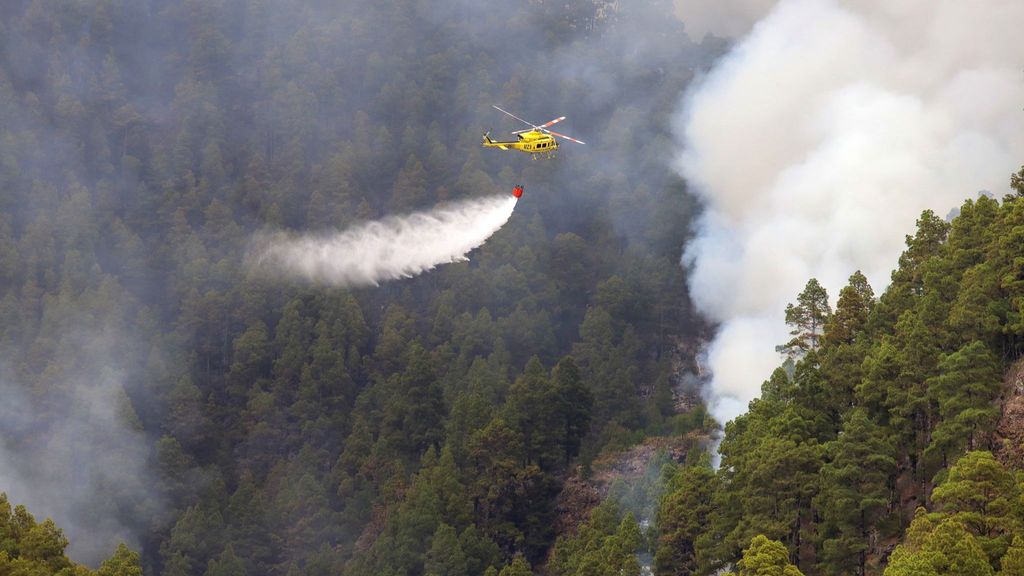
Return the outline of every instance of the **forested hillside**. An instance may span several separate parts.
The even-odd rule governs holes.
[[[1024,542],[1023,471],[1009,466],[1019,446],[994,434],[1005,400],[1022,392],[1004,383],[1004,371],[1024,353],[1024,169],[1011,179],[1016,193],[999,201],[985,196],[964,203],[950,223],[927,211],[921,216],[885,292],[877,300],[862,273],[854,272],[832,311],[826,291],[813,278],[785,314],[794,339],[780,347],[790,358],[763,384],[761,397],[750,404],[748,413],[727,424],[721,446],[721,467],[715,472],[706,458],[667,473],[667,489],[658,515],[657,573],[662,574],[708,574],[732,564],[743,574],[929,574],[934,575],[1021,574]]]
[[[725,425],[716,468],[702,407],[679,415],[672,394],[709,329],[691,309],[680,259],[700,207],[674,172],[670,119],[685,88],[727,48],[722,40],[690,41],[668,2],[524,1],[8,0],[0,4],[0,491],[50,520],[39,522],[0,496],[0,572],[90,574],[201,575],[637,575],[647,552],[657,574],[1013,574],[1024,573],[1024,497],[1019,440],[1004,401],[1018,393],[1003,380],[1024,349],[1024,170],[1011,178],[1016,195],[967,201],[951,221],[925,211],[881,296],[854,270],[836,305],[814,279],[785,312],[794,338],[778,344],[785,360],[744,415]],[[527,188],[509,222],[469,258],[419,276],[352,291],[267,278],[245,264],[251,237],[262,232],[339,230],[356,222],[511,190],[515,183]],[[567,484],[587,482],[593,465],[651,436],[692,433],[678,462],[661,453],[644,486],[614,486],[581,524],[556,534],[557,497]],[[565,114],[564,130],[589,144],[563,144],[556,160],[532,161],[523,154],[480,148],[480,136],[518,130],[492,103],[540,122]],[[632,501],[659,495],[655,517],[638,518]]]
[[[713,38],[693,45],[670,14],[670,3],[547,2],[272,2],[257,0],[14,0],[0,3],[0,385],[3,393],[0,489],[67,527],[73,559],[97,565],[124,540],[139,551],[146,574],[475,574],[540,564],[553,544],[553,500],[572,465],[589,462],[604,446],[625,446],[646,435],[673,430],[672,379],[703,327],[690,311],[679,257],[695,205],[668,167],[667,118],[683,88],[724,46]],[[449,200],[509,190],[517,182],[528,190],[508,225],[465,262],[413,279],[352,291],[278,283],[253,275],[243,264],[248,238],[258,230],[323,230]],[[546,163],[479,147],[480,133],[516,130],[489,105],[499,104],[530,118],[569,116],[565,130],[589,142]],[[656,40],[672,35],[674,50]]]

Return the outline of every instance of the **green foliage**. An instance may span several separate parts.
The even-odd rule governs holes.
[[[111,558],[105,560],[96,572],[96,576],[142,576],[143,572],[140,562],[140,555],[136,552],[132,551],[123,543],[121,542]],[[241,571],[234,573],[220,573],[220,576],[232,576],[243,574]]]
[[[723,44],[680,42],[680,54],[636,60],[616,81],[641,98],[611,114],[588,97],[587,84],[544,74],[561,59],[559,46],[582,47],[599,60],[616,61],[614,40],[647,3],[526,2],[438,17],[420,3],[278,3],[259,0],[169,3],[153,11],[132,2],[41,0],[0,5],[0,358],[42,413],[59,415],[71,396],[67,376],[101,379],[77,332],[120,335],[113,350],[125,375],[123,389],[99,400],[150,443],[155,480],[139,497],[99,482],[94,501],[146,537],[140,558],[121,548],[99,571],[114,574],[300,574],[530,573],[552,546],[555,497],[576,462],[668,427],[675,350],[702,331],[687,302],[679,254],[698,204],[660,159],[665,139],[621,136],[661,133],[676,97]],[[959,490],[986,490],[968,460],[931,494],[931,481],[964,452],[989,442],[1000,371],[1024,350],[1024,212],[1020,171],[1010,178],[1017,197],[968,201],[952,224],[925,211],[886,290],[876,302],[863,274],[853,273],[831,317],[824,289],[813,279],[787,312],[796,362],[772,375],[749,413],[726,426],[720,470],[687,466],[674,478],[657,517],[663,571],[713,570],[739,561],[755,534],[775,539],[804,571],[877,571],[881,537],[895,536],[911,502],[932,502],[976,539],[992,564],[1018,531],[1019,514],[993,494],[982,511]],[[426,276],[348,292],[317,286],[287,286],[250,274],[242,258],[251,233],[263,229],[320,230],[535,180],[556,192],[536,194],[468,261],[444,266]],[[574,103],[572,117],[593,134],[588,154],[530,166],[477,149],[479,112],[502,96],[511,108],[527,110],[527,86],[542,85],[552,103]],[[62,555],[67,542],[52,522],[36,522],[4,501],[0,513],[0,562],[26,574],[85,573]],[[636,572],[634,522],[598,516],[585,574]],[[528,38],[536,61],[530,66],[500,43],[480,42],[480,29]],[[35,450],[44,434],[34,424],[3,439],[19,451]],[[665,17],[645,23],[650,32],[686,38],[678,22]],[[681,432],[705,428],[703,413],[674,418]]]
[[[707,565],[706,559],[699,557],[697,551],[697,541],[705,533],[715,507],[714,498],[717,488],[717,478],[710,465],[710,459],[705,454],[697,463],[682,467],[670,478],[660,505],[657,518],[658,536],[655,558],[655,568],[658,574],[679,574],[696,573]]]
[[[658,550],[657,565],[661,574],[708,573],[739,563],[746,544],[759,533],[779,542],[794,565],[809,573],[876,575],[886,566],[885,540],[900,536],[914,503],[931,503],[936,511],[916,519],[887,570],[902,574],[986,573],[999,568],[1015,536],[1019,535],[1024,514],[1019,504],[1019,484],[990,453],[975,451],[992,445],[1006,365],[1021,354],[1017,323],[1021,243],[1011,247],[1007,239],[1023,230],[1020,203],[1012,197],[1001,203],[981,197],[964,203],[959,216],[948,223],[929,212],[923,213],[885,293],[876,301],[863,273],[854,273],[840,294],[835,313],[830,316],[824,291],[813,279],[786,313],[795,338],[784,348],[791,356],[763,385],[761,397],[751,402],[747,413],[726,424],[720,448],[721,460],[706,507],[677,495],[662,500],[658,522],[662,537],[675,543]],[[696,513],[703,518],[699,531],[686,531]],[[695,486],[690,487],[693,498],[706,494]]]
[[[454,528],[441,522],[431,539],[431,545],[426,557],[426,562],[424,568],[426,576],[465,576],[469,575],[466,557]]]
[[[1019,576],[1024,575],[1024,539],[1020,536],[1014,536],[1012,543],[1003,557],[1000,562],[1000,571],[997,573],[1001,576]]]
[[[790,550],[797,550],[810,534],[810,522],[814,512],[812,503],[819,489],[818,472],[822,464],[823,446],[814,435],[819,428],[811,415],[792,401],[801,391],[780,368],[762,387],[764,395],[751,403],[748,413],[727,424],[720,450],[722,457],[720,472],[721,490],[715,494],[715,505],[709,534],[698,542],[697,554],[708,558],[709,567],[718,568],[737,559],[742,549],[755,535],[764,534],[773,539],[782,540]],[[802,370],[814,370],[809,365]]]
[[[516,556],[511,563],[503,568],[497,576],[533,576],[529,563],[521,556]]]
[[[874,293],[866,277],[859,270],[850,276],[848,285],[840,291],[835,312],[828,319],[824,329],[824,342],[830,346],[852,343],[857,340],[867,328],[870,315],[875,303]]]
[[[827,463],[822,466],[821,474],[822,489],[815,501],[822,518],[821,566],[823,572],[832,574],[853,573],[862,574],[866,571],[869,529],[876,525],[886,510],[891,497],[889,483],[897,468],[895,457],[896,447],[883,428],[870,421],[864,409],[855,409],[850,413],[839,437],[826,447]]]
[[[579,454],[580,448],[584,437],[589,431],[593,401],[593,396],[589,388],[583,380],[576,364],[572,356],[565,356],[555,367],[552,372],[552,378],[559,408],[559,417],[563,424],[564,433],[560,439],[566,462],[570,461]]]
[[[812,278],[798,296],[796,305],[788,304],[785,310],[785,322],[791,329],[790,333],[793,338],[779,348],[792,358],[800,357],[810,351],[815,351],[819,348],[823,334],[832,314],[826,291],[817,280]],[[840,322],[849,321],[845,319]]]
[[[796,567],[789,563],[786,547],[779,542],[770,540],[763,535],[757,535],[752,539],[748,548],[744,550],[743,555],[737,564],[737,576],[802,576],[802,572]]]
[[[562,457],[562,452],[559,448],[559,435],[565,428],[559,413],[559,394],[544,369],[538,358],[534,357],[528,363],[522,376],[518,378],[509,389],[506,405],[506,420],[523,440],[525,453],[530,455],[530,463],[536,464],[542,468],[549,468]]]
[[[974,537],[964,529],[963,525],[953,519],[949,519],[936,524],[926,518],[925,514],[919,514],[908,532],[908,539],[893,552],[889,565],[884,572],[885,576],[897,576],[927,574],[938,576],[953,575],[976,576],[993,575],[994,571],[988,562],[984,552]]]
[[[1011,175],[1011,188],[1015,190],[1018,195],[1024,197],[1024,166],[1022,166],[1021,170]]]
[[[993,427],[999,415],[999,408],[991,402],[998,395],[1001,385],[1001,366],[999,361],[981,341],[974,341],[951,354],[943,357],[938,367],[938,375],[928,381],[928,395],[938,407],[938,413],[942,420],[934,429],[929,450],[941,452],[945,464],[947,454],[964,445],[969,451],[974,449],[978,435]]]
[[[640,576],[640,567],[636,554],[644,542],[639,527],[632,513],[621,514],[616,504],[610,498],[594,509],[588,522],[581,526],[576,536],[562,537],[557,541],[549,565],[550,572],[555,576],[582,576],[586,575],[605,576]]]
[[[121,542],[111,557],[102,562],[98,570],[94,571],[72,562],[64,553],[70,542],[50,518],[38,523],[22,504],[12,508],[5,493],[0,492],[0,574],[9,574],[13,576],[141,576],[143,572],[140,563],[140,556]]]
[[[230,544],[220,555],[217,559],[210,561],[204,576],[245,576],[246,572],[244,563],[235,553],[233,548]]]
[[[987,451],[967,452],[950,470],[947,477],[933,492],[932,497],[944,517],[952,519],[969,531],[988,556],[993,566],[998,566],[998,560],[1006,551],[1015,535],[1021,533],[1023,511],[1020,507],[1020,489],[1012,474]]]

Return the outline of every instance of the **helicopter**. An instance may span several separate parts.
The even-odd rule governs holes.
[[[560,117],[538,126],[526,121],[495,105],[491,106],[497,110],[531,127],[532,128],[511,132],[518,136],[518,140],[506,141],[498,141],[491,139],[488,132],[484,132],[482,146],[487,147],[496,147],[502,150],[518,150],[530,154],[534,159],[543,154],[547,158],[553,157],[559,146],[556,136],[580,144],[586,144],[581,141],[548,129],[548,127],[564,120],[565,116]]]

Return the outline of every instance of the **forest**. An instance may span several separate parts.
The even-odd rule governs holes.
[[[854,270],[833,311],[825,289],[813,279],[785,313],[794,340],[779,344],[784,355],[746,414],[729,423],[715,423],[700,404],[677,407],[684,375],[697,371],[696,352],[714,329],[691,305],[681,256],[702,206],[671,166],[670,120],[680,93],[730,47],[712,34],[692,42],[666,0],[627,4],[599,0],[506,2],[187,0],[9,0],[0,8],[0,412],[0,573],[118,576],[361,575],[487,576],[654,574],[1024,574],[1024,465],[1016,439],[997,433],[1011,391],[1003,381],[1024,347],[1024,170],[1011,178],[1016,195],[966,201],[952,221],[924,212],[881,296]],[[509,223],[464,261],[382,285],[348,290],[265,278],[245,266],[248,240],[261,231],[330,231],[366,220],[502,191],[519,182],[527,188]],[[678,437],[687,449],[675,459],[662,452],[644,494],[652,517],[639,518],[628,486],[615,485],[565,530],[558,511],[567,487],[599,475],[604,461],[651,438]],[[513,131],[492,103],[537,119],[568,115],[565,131],[589,142],[544,162],[480,147],[480,133]]]
[[[1024,341],[1024,168],[1011,178],[1015,193],[999,201],[985,196],[965,202],[950,223],[927,211],[922,214],[892,275],[892,283],[877,299],[862,273],[854,272],[832,311],[826,291],[812,278],[785,314],[793,339],[780,347],[790,356],[763,384],[761,397],[750,404],[749,412],[726,424],[720,448],[721,465],[713,471],[707,458],[693,460],[669,474],[666,494],[659,509],[657,567],[664,574],[712,573],[739,560],[739,574],[873,574],[1020,574],[1023,542],[1022,469],[1018,416],[1004,406],[1024,391],[1019,375]],[[1013,363],[1018,377],[1003,379]],[[774,566],[778,573],[750,567]]]
[[[658,160],[669,137],[662,122],[681,88],[724,44],[686,44],[678,54],[649,54],[648,63],[587,71],[595,80],[621,84],[639,96],[627,107],[611,106],[622,93],[591,94],[572,77],[547,76],[567,51],[618,50],[640,26],[665,35],[677,31],[647,11],[613,13],[602,4],[521,3],[503,12],[455,5],[465,22],[413,1],[285,4],[256,1],[162,2],[48,0],[5,3],[0,11],[0,277],[0,336],[5,397],[3,466],[15,470],[1,491],[69,530],[71,556],[96,567],[125,539],[147,574],[279,574],[405,574],[438,572],[444,553],[463,558],[458,569],[477,574],[515,561],[539,565],[553,543],[552,503],[569,471],[611,445],[628,445],[648,433],[675,429],[670,401],[674,363],[687,360],[681,349],[705,328],[689,307],[678,257],[695,204],[678,178]],[[250,273],[242,259],[249,236],[260,229],[321,230],[469,196],[508,190],[519,181],[530,190],[509,224],[466,262],[413,279],[349,291],[271,281]],[[595,141],[588,153],[545,162],[481,153],[480,133],[499,122],[493,102],[539,118],[532,86],[541,86],[552,114],[572,107],[572,129]],[[527,64],[479,32],[497,29],[552,48]],[[692,65],[668,70],[668,58]]]

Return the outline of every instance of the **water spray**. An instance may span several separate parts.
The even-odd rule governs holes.
[[[384,281],[416,276],[443,264],[468,260],[467,254],[484,243],[508,221],[522,192],[522,187],[518,186],[512,196],[504,194],[469,200],[437,207],[431,210],[362,223],[340,232],[298,235],[285,233],[258,234],[251,242],[248,260],[250,266],[264,273],[339,287],[374,286]]]

